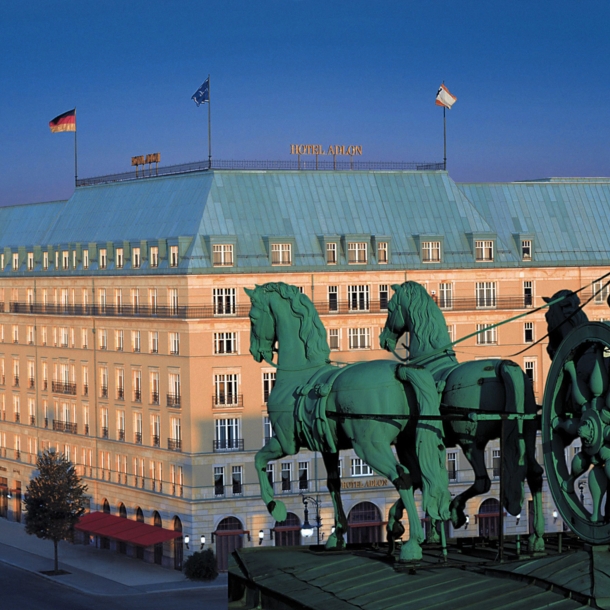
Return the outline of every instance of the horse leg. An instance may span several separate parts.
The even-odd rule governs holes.
[[[457,496],[452,501],[450,507],[452,523],[456,529],[462,526],[466,523],[466,516],[464,512],[465,507],[468,500],[475,496],[487,493],[491,487],[491,481],[490,481],[484,459],[484,451],[472,444],[468,447],[463,447],[464,453],[474,472],[475,478],[473,485]]]
[[[527,479],[528,486],[532,497],[534,518],[533,527],[533,533],[529,536],[528,543],[528,548],[529,552],[543,552],[545,548],[544,540],[543,536],[545,523],[543,511],[542,497],[543,477],[544,470],[537,461],[535,456],[536,442],[536,423],[525,421],[524,426],[526,437]]]
[[[400,498],[391,507],[388,514],[388,522],[386,526],[386,535],[389,547],[388,552],[391,556],[394,552],[395,548],[395,541],[401,538],[405,534],[405,529],[401,522],[405,506]]]
[[[593,467],[589,473],[589,488],[591,493],[593,506],[591,521],[594,523],[602,522],[603,518],[601,514],[601,506],[603,495],[607,492],[608,482],[604,467],[598,464]]]
[[[372,468],[391,481],[399,493],[401,501],[407,512],[409,523],[409,539],[407,543],[402,545],[399,560],[403,562],[417,561],[422,559],[421,544],[424,540],[424,536],[414,499],[412,478],[407,468],[401,464],[397,463],[389,443],[385,444],[374,441],[364,447],[353,441],[353,447],[358,456],[362,459]]]
[[[274,495],[273,488],[268,479],[267,470],[267,464],[271,461],[287,456],[276,437],[272,437],[262,449],[258,451],[255,457],[255,466],[257,473],[261,492],[261,496],[266,505],[269,512],[277,522],[285,521],[287,515],[287,511],[283,502],[279,500],[274,500]]]
[[[329,537],[325,546],[326,549],[341,549],[345,547],[344,535],[347,531],[347,519],[343,507],[340,493],[341,487],[341,482],[339,474],[339,453],[332,453],[322,452],[322,456],[327,473],[327,486],[330,494],[334,509],[335,521],[335,527],[334,531]]]

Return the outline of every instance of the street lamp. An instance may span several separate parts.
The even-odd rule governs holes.
[[[206,540],[206,539],[205,535],[201,535],[200,538],[200,550],[203,550]]]
[[[191,548],[189,546],[190,541],[190,537],[188,534],[184,536],[184,543],[187,549]]]
[[[312,536],[314,527],[317,529],[317,544],[320,545],[320,535],[321,519],[319,510],[320,506],[319,498],[315,498],[310,496],[302,496],[302,500],[304,505],[304,521],[301,530],[302,535],[307,538]],[[315,518],[316,524],[312,526],[309,522],[308,502],[312,502],[316,508],[316,514]]]
[[[259,540],[259,545],[262,545],[262,543],[264,539],[264,532],[262,528],[259,532],[258,536]]]
[[[584,496],[585,482],[584,480],[580,480],[578,484],[578,486],[580,493],[580,500],[584,508]]]

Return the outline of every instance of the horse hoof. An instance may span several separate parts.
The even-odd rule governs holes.
[[[528,544],[528,550],[530,553],[539,552],[544,552],[545,548],[544,539],[533,534],[529,537]]]
[[[430,544],[436,544],[440,543],[440,537],[438,533],[435,529],[429,533],[426,542]]]
[[[345,542],[343,538],[337,537],[336,533],[332,533],[329,537],[325,545],[325,550],[343,550],[345,547]]]
[[[423,555],[422,550],[420,545],[411,541],[409,541],[402,545],[399,557],[399,562],[404,563],[419,561],[421,560]]]
[[[463,526],[466,522],[466,517],[463,510],[456,506],[451,506],[450,518],[454,528],[459,528]]]
[[[276,521],[281,522],[286,520],[287,516],[287,511],[285,505],[282,501],[278,501],[272,500],[267,506],[269,512],[273,517]]]
[[[387,530],[388,539],[393,538],[391,539],[397,540],[401,538],[405,533],[405,529],[403,525],[400,521],[395,521],[390,527],[389,523]]]

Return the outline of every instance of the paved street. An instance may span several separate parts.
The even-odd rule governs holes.
[[[142,610],[226,610],[228,605],[226,587],[175,590],[158,593],[134,592],[123,595],[95,595],[76,590],[61,584],[61,576],[55,577],[56,582],[33,573],[0,562],[0,580],[1,600],[0,608],[17,608],[21,610],[56,610],[60,608],[71,610]]]

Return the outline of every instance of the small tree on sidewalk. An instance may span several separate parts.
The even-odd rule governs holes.
[[[53,450],[45,450],[38,458],[37,463],[38,473],[30,482],[26,489],[24,500],[26,510],[25,523],[26,533],[45,539],[51,539],[54,544],[54,572],[58,574],[58,542],[69,537],[80,516],[85,512],[86,494],[87,486],[82,484],[71,462],[62,454],[57,453]]]

